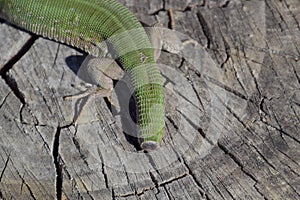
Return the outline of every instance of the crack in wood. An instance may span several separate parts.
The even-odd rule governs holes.
[[[223,69],[225,64],[228,62],[231,57],[231,53],[229,44],[228,44],[223,35],[224,34],[221,34],[223,41],[223,42],[225,49],[226,57],[222,63],[221,62],[220,68]]]
[[[233,68],[234,75],[239,85],[244,93],[247,94],[247,92],[245,91],[247,91],[244,86],[241,80],[240,79],[239,73],[237,71],[235,67],[235,65],[233,65],[232,70]],[[246,95],[245,97],[248,99]]]
[[[297,72],[294,66],[295,65],[292,65],[293,71],[297,79],[299,86],[300,84],[300,77]]]
[[[137,189],[142,191],[140,192],[134,192],[123,194],[117,194],[113,196],[118,197],[122,197],[137,196],[135,195],[139,196],[143,195],[146,191],[157,189],[159,191],[156,194],[156,195],[160,193],[159,189],[160,187],[164,187],[165,190],[165,186],[172,183],[172,182],[177,181],[189,175],[188,173],[184,173],[176,177],[172,178],[171,179],[160,182],[158,182],[152,172],[149,172],[149,174],[153,183],[154,183],[154,186],[145,187],[141,189]]]
[[[240,43],[239,49],[235,49],[233,50],[237,51],[240,49],[244,49],[244,51],[247,49],[257,52],[265,53],[269,55],[274,55],[289,59],[294,59],[292,60],[298,61],[300,60],[300,56],[299,55],[295,55],[289,54],[273,49],[269,48],[267,42],[266,45],[268,47],[262,47],[251,45],[244,43]],[[231,58],[233,56],[242,58],[258,64],[260,64],[266,67],[268,67],[268,66],[262,63],[252,59],[249,57],[233,53],[230,50],[230,54]],[[209,48],[203,47],[206,49],[211,50],[217,52],[222,52],[226,53],[226,48],[225,50],[220,48]]]
[[[86,155],[85,157],[84,153],[82,153],[81,149],[80,144],[76,138],[76,136],[74,136],[73,138],[72,136],[72,141],[80,156],[80,157],[88,168],[89,164],[88,163],[86,160]]]
[[[64,170],[64,175],[66,175],[69,181],[70,180],[72,183],[72,189],[73,191],[73,187],[76,191],[78,199],[81,199],[79,198],[83,199],[83,197],[80,192],[78,188],[77,181],[76,183],[75,178],[73,178],[68,170],[66,165],[63,164],[62,166]],[[65,163],[62,158],[61,159],[63,163]],[[66,195],[65,193],[62,195]]]
[[[189,116],[187,116],[183,113],[179,111],[179,112],[185,119],[194,129],[198,131],[205,141],[206,140],[210,145],[214,146],[214,142],[208,138],[202,128],[193,123],[188,117]]]
[[[258,182],[257,178],[252,174],[244,169],[244,166],[240,160],[232,153],[223,145],[219,142],[217,143],[219,148],[227,155],[238,165],[242,172],[248,176],[250,178],[256,183]]]
[[[149,174],[151,179],[154,184],[155,188],[157,189],[157,193],[155,194],[159,194],[160,193],[158,181],[157,180],[151,171],[149,171]],[[156,173],[160,175],[160,172],[158,171],[154,161],[150,154],[146,154],[147,159],[148,157],[149,162],[153,168],[154,168]]]
[[[292,105],[291,104],[292,111],[293,109],[294,117],[295,115],[298,120],[298,123],[300,123],[300,117],[297,113],[297,111],[296,111],[294,106]],[[300,101],[298,105],[296,102],[292,101],[293,102],[298,106],[300,107]]]
[[[254,189],[265,199],[263,200],[268,200],[264,193],[259,190],[258,185],[257,187],[258,182],[257,181],[254,185]]]
[[[30,39],[27,40],[27,41],[20,49],[11,59],[6,62],[0,70],[0,76],[4,79],[6,83],[16,96],[21,102],[21,103],[25,104],[25,100],[24,96],[20,90],[19,89],[16,82],[12,77],[8,76],[7,72],[26,54],[32,46],[37,39],[39,37],[35,35],[32,35]]]
[[[287,140],[292,141],[288,139],[290,138],[295,141],[292,143],[297,143],[298,144],[300,143],[297,135],[293,135],[293,132],[286,128],[284,120],[283,122],[278,113],[272,113],[272,109],[276,109],[276,107],[270,108],[270,111],[267,109],[267,107],[264,107],[265,103],[269,103],[265,101],[264,103],[264,99],[260,103],[255,102],[255,100],[252,99],[249,100],[249,97],[247,95],[241,93],[241,91],[234,90],[234,88],[225,87],[220,84],[220,87],[224,88],[227,91],[233,94],[233,95],[238,96],[239,98],[242,98],[237,101],[240,101],[241,99],[243,99],[249,102],[254,103],[258,108],[255,112],[260,112],[257,114],[261,115],[260,119],[264,123],[262,124],[262,128],[266,128],[263,126],[263,124],[267,126],[267,129],[272,129],[270,127],[274,128],[276,131],[279,131],[280,135],[282,135]],[[286,1],[281,1],[282,4],[286,4],[287,5],[288,13],[283,12],[282,14],[278,17],[277,12],[282,12],[282,9],[280,10],[280,6],[284,5],[278,4],[274,6],[272,5],[272,1],[268,1],[268,4],[270,4],[269,8],[266,9],[270,9],[271,11],[268,11],[272,13],[275,12],[275,16],[273,16],[267,13],[266,15],[266,26],[267,24],[267,20],[273,20],[275,18],[278,18],[274,20],[274,23],[276,27],[269,26],[268,29],[270,29],[272,32],[274,28],[275,31],[280,31],[277,27],[276,20],[278,23],[280,23],[280,27],[282,31],[283,29],[286,29],[284,31],[290,31],[286,28],[286,24],[283,24],[289,22],[288,19],[293,20],[294,19],[297,24],[297,26],[294,27],[299,29],[299,24],[295,17],[297,15],[293,14],[293,11],[295,13],[295,8],[298,8],[294,6],[298,5],[291,1],[287,3]],[[270,44],[273,44],[271,42],[274,42],[275,44],[273,48],[261,48],[261,47],[250,46],[248,47],[246,46],[247,44],[245,44],[246,48],[255,50],[255,53],[262,52],[260,54],[266,53],[266,55],[262,55],[267,57],[267,56],[278,56],[276,59],[282,59],[285,58],[291,60],[291,62],[293,62],[293,58],[295,61],[299,61],[300,58],[299,55],[296,55],[296,52],[294,56],[293,53],[289,53],[289,52],[294,52],[294,51],[281,51],[280,47],[276,47],[275,41],[271,41]],[[240,118],[239,112],[233,109],[233,110],[229,110],[233,114],[234,118],[237,118],[238,122],[237,125],[241,128],[241,133],[237,133],[239,135],[239,137],[245,137],[242,135],[242,133],[245,133],[246,135],[250,135],[250,140],[255,138],[254,141],[249,141],[249,143],[254,142],[255,144],[257,146],[257,143],[260,143],[260,137],[263,141],[264,139],[269,139],[264,137],[263,133],[254,131],[256,127],[253,127],[252,125],[247,124],[242,118]],[[223,147],[227,150],[228,155],[242,170],[246,170],[246,173],[251,173],[249,176],[253,176],[252,178],[255,180],[260,177],[256,177],[252,173],[256,174],[256,169],[251,168],[251,164],[248,163],[245,164],[245,158],[239,157],[240,154],[237,154],[231,148],[227,149],[228,146]],[[270,63],[264,60],[265,63],[260,63],[259,60],[255,60],[255,58],[247,57],[247,56],[252,56],[248,54],[243,57],[243,56],[236,55],[233,52],[235,52],[234,49],[227,49],[226,44],[225,45],[225,50],[224,50],[226,54],[221,64],[221,69],[229,61],[230,57],[233,57],[232,59],[235,59],[234,56],[240,57],[239,58],[245,58],[248,64],[252,64],[250,62],[260,64],[261,66],[270,67],[269,64],[272,65],[276,64],[275,59]],[[276,194],[276,192],[280,191],[285,193],[286,191],[283,191],[286,188],[280,189],[280,187],[275,189],[269,189],[266,191],[264,190],[264,187],[268,187],[268,184],[272,184],[272,181],[267,181],[262,184],[255,182],[254,187],[258,193],[265,199],[269,198],[268,193],[273,193],[274,191],[275,195],[281,195],[281,194]],[[195,170],[195,168],[192,167],[189,162],[188,165],[186,163],[185,164],[187,166],[191,167],[192,169],[195,170],[194,173],[195,177],[191,177],[199,181],[203,186],[205,187],[205,192],[207,193],[202,193],[205,194],[208,197],[214,198],[214,195],[218,195],[217,192],[216,194],[210,192],[210,189],[214,190],[215,185],[218,186],[216,182],[214,186],[206,186],[205,183],[201,183],[200,181],[202,181],[202,177],[198,174],[199,172]],[[298,63],[295,63],[292,70],[291,71],[295,74],[293,76],[296,76],[296,78],[294,77],[297,85],[297,80],[299,85],[300,84],[299,74],[297,74],[297,65]],[[272,122],[268,122],[269,121],[263,120],[262,118],[264,114],[267,116],[271,116],[271,120],[275,120],[272,118],[272,115],[275,115],[276,118],[276,123],[273,124],[268,124]],[[297,115],[297,106],[300,106],[300,103],[294,102],[292,109],[294,110],[291,112],[292,115],[295,115],[299,122],[299,116]],[[104,178],[105,179],[105,185],[108,186],[110,182],[107,179],[111,180],[107,173],[106,168],[102,165],[102,174],[109,177]],[[257,85],[256,81],[264,80],[265,77],[260,77],[261,79],[255,80],[255,77],[253,77],[253,72],[251,71],[251,76],[254,78],[256,88],[261,89],[263,92],[268,92],[268,90],[264,88],[259,88],[260,85]],[[79,197],[83,198],[83,196],[81,196],[78,188],[74,185],[76,182],[74,180],[71,180],[70,174],[69,174],[70,179],[73,183],[73,186],[77,189],[77,192]],[[158,187],[163,187],[163,184],[169,184],[164,179],[163,183],[160,183],[155,178],[154,179],[157,183]],[[165,195],[168,195],[169,198],[176,198],[175,193],[172,193],[172,191],[169,191],[169,193]],[[214,41],[210,40],[211,38],[209,38],[209,32],[206,32],[207,35],[205,36],[208,37],[208,42],[210,46],[212,46],[212,43]],[[291,159],[293,159],[293,155],[288,152],[288,153],[281,152]],[[278,167],[279,169],[282,169],[280,167],[273,163],[276,163],[278,158],[271,161],[271,162],[275,167]],[[205,17],[205,21],[209,25],[211,24],[210,19],[206,18],[206,16],[202,13],[204,18]],[[225,7],[228,6],[228,10],[230,10],[232,8],[230,7],[231,5],[228,6],[230,1],[225,1],[225,4],[227,3],[227,5],[223,5]],[[114,188],[112,188],[112,199],[116,199]],[[153,187],[144,187],[148,190],[155,190],[157,188],[154,186]],[[297,41],[295,35],[292,35],[292,37],[295,37],[294,39],[291,39],[291,42],[294,42],[295,45]],[[226,27],[224,30],[228,30],[229,37],[232,36],[230,35],[232,32],[230,32],[230,29],[225,29],[230,27]],[[197,151],[194,150],[198,147],[196,145],[191,148],[191,151],[193,149],[194,151],[197,153]],[[288,166],[290,168],[290,172],[297,174],[298,173]],[[1,102],[0,107],[3,106],[5,101],[8,101],[5,98],[3,102]],[[270,157],[264,151],[261,152],[267,157],[266,159]],[[258,161],[255,158],[248,161],[252,162]],[[172,122],[170,117],[167,118],[170,122],[176,128]],[[288,181],[291,181],[291,185],[293,184],[293,180],[289,180],[289,178],[286,178]],[[136,195],[136,191],[140,190],[135,189],[133,195]],[[201,134],[201,130],[198,130],[203,138],[203,134],[205,135],[205,133]],[[229,127],[225,127],[225,129],[229,130],[230,129],[230,124]],[[231,190],[227,184],[224,183],[228,188],[225,188]],[[193,154],[188,156],[197,156],[197,154]],[[66,175],[67,173],[67,168],[65,167],[63,169],[66,171]],[[127,176],[127,180],[129,184],[128,174],[125,175]],[[218,194],[223,191],[221,189],[218,191]],[[220,10],[226,14],[226,10]],[[245,129],[243,129],[243,127],[247,127],[245,132],[243,132]],[[166,6],[165,0],[164,1],[164,9]],[[216,37],[220,36],[218,34],[220,33],[216,33]],[[238,125],[239,122],[242,123],[242,126]],[[277,41],[282,42],[283,46],[285,41]],[[284,90],[287,87],[281,86]],[[10,160],[5,160],[10,164]],[[288,3],[291,3],[290,9]],[[0,181],[3,175],[0,175]],[[25,185],[22,186],[24,191]],[[288,18],[288,16],[292,16],[292,18]],[[2,194],[0,193],[0,197],[2,198]],[[238,198],[240,194],[234,194],[234,195],[238,195]],[[256,136],[251,136],[251,134],[256,135]],[[74,195],[77,195],[75,190]],[[176,28],[178,27],[180,29],[180,24]],[[289,191],[287,191],[287,195],[289,194]],[[205,3],[207,3],[207,1],[204,0]],[[241,6],[241,8],[245,8],[243,6]],[[284,8],[284,11],[286,11],[286,8]],[[277,38],[271,38],[272,40]],[[226,152],[224,150],[222,150],[226,154]],[[4,170],[2,170],[2,173],[4,173]],[[297,177],[297,175],[295,175],[293,177]],[[196,186],[200,190],[201,188]],[[202,24],[202,29],[204,29]],[[208,31],[213,31],[208,29]],[[222,34],[222,29],[221,29],[221,34]],[[291,103],[291,101],[286,103]],[[25,122],[21,124],[26,124]],[[204,169],[204,174],[206,169]],[[220,50],[221,53],[223,50]],[[260,150],[259,146],[257,147]],[[3,166],[6,167],[6,164]],[[228,178],[231,178],[231,175]],[[23,176],[22,178],[26,179]],[[71,191],[74,192],[74,189]],[[248,24],[244,24],[248,26]],[[287,36],[291,36],[287,34]],[[274,110],[273,112],[277,112]],[[250,133],[246,131],[250,131]],[[184,175],[189,177],[188,175]],[[286,185],[284,187],[288,187]],[[229,51],[232,50],[233,52]],[[261,112],[259,111],[260,108]],[[244,2],[242,2],[242,5]],[[216,22],[218,19],[216,19]],[[260,35],[263,35],[260,33]],[[212,35],[214,37],[215,35]],[[278,50],[275,49],[278,48]],[[56,61],[56,59],[53,60]],[[250,65],[247,65],[249,67]],[[195,86],[198,86],[195,84]],[[223,143],[220,144],[223,145]],[[279,156],[282,156],[279,154]],[[73,168],[70,166],[70,168]],[[8,173],[5,171],[5,173]],[[3,177],[6,178],[6,176]],[[73,179],[76,179],[77,177]],[[150,185],[153,185],[150,183]],[[283,161],[281,160],[282,163]],[[250,169],[248,167],[250,167]],[[31,184],[31,182],[29,184]]]
[[[50,104],[47,102],[51,100],[49,99],[45,96],[44,95],[42,92],[40,95],[42,98],[44,102],[47,109],[51,115],[51,116],[55,116],[56,115],[52,112],[54,111],[51,106],[52,105],[48,105]]]
[[[221,184],[225,190],[233,200],[236,199],[233,194],[229,191],[229,188],[224,185],[223,181],[218,182],[221,183]],[[219,188],[217,186],[214,187]],[[225,197],[224,196],[224,198],[225,198]]]
[[[170,179],[159,182],[158,181],[155,177],[153,173],[150,171],[149,170],[149,175],[154,185],[153,186],[145,187],[141,189],[137,189],[133,192],[131,192],[123,194],[114,194],[115,197],[122,197],[137,196],[135,195],[139,196],[143,195],[145,191],[147,191],[157,189],[157,191],[156,195],[160,193],[160,187],[166,188],[164,187],[169,184],[170,184],[175,181],[177,181],[189,175],[188,172],[186,172],[180,175]],[[151,156],[149,155],[147,155],[149,161],[153,167],[155,169],[156,169],[155,164]],[[158,170],[154,170],[156,171],[156,173],[160,174]],[[138,192],[139,191],[141,192]]]
[[[49,151],[47,152],[51,152],[51,149],[49,145],[45,139],[42,134],[39,130],[36,125],[34,127],[36,131],[39,135],[43,142],[43,146]]]
[[[7,100],[7,99],[10,95],[12,92],[11,90],[10,92],[6,93],[8,94],[3,97],[5,98],[2,98],[2,102],[0,102],[0,109],[1,109],[3,105],[4,105]]]
[[[115,192],[113,188],[112,189],[112,200],[115,200],[116,198]]]
[[[176,123],[170,116],[166,116],[166,117],[168,120],[173,126],[177,131],[179,128]],[[172,138],[172,135],[169,136]],[[167,125],[166,124],[166,126],[167,126]]]
[[[229,105],[224,104],[225,108],[229,111],[238,122],[250,133],[253,133],[250,127],[248,127],[246,123],[242,121],[244,120],[240,119],[238,115],[229,107],[227,106]]]
[[[161,193],[160,192],[158,188],[159,188],[159,184],[157,179],[155,177],[151,171],[149,171],[149,176],[150,174],[151,179],[155,186],[155,189],[156,187],[158,191],[157,194]]]
[[[133,192],[129,192],[125,194],[122,194],[121,196],[119,194],[114,194],[115,197],[119,197],[119,196],[121,197],[126,196],[134,195],[138,194],[138,192],[136,188],[134,183],[130,183],[130,181],[125,165],[124,166],[123,162],[118,153],[114,147],[112,147],[112,149],[115,153],[119,161],[123,167],[124,170],[123,171],[125,175],[128,185],[129,185]]]
[[[264,107],[266,98],[264,97],[262,97],[260,101],[258,106],[259,108],[259,112],[258,112],[260,117],[260,121],[263,122],[267,121],[266,120],[266,116],[268,116],[268,114]]]
[[[15,169],[19,177],[22,181],[21,190],[20,192],[22,193],[23,187],[24,184],[25,186],[29,192],[30,196],[35,200],[37,200],[37,199],[34,194],[32,190],[25,180],[25,178],[21,176],[21,175],[17,169]]]
[[[211,47],[211,44],[213,40],[211,39],[213,38],[209,27],[205,19],[201,13],[199,12],[197,12],[196,15],[200,24],[202,28],[203,32],[207,39],[207,42],[206,47],[209,48]]]
[[[294,186],[288,181],[287,181],[285,177],[283,178],[285,182],[295,193],[295,195],[296,193],[299,199],[300,195],[300,194],[298,190],[296,190],[298,189],[294,187],[296,186]]]
[[[105,166],[103,157],[99,148],[98,146],[97,148],[98,154],[100,158],[101,162],[101,171],[104,177],[105,183],[106,188],[108,189],[109,187],[108,183],[108,179],[107,175],[105,171]]]
[[[163,187],[164,189],[168,199],[174,199],[174,196],[173,198],[171,194],[165,187],[164,185]]]
[[[81,150],[80,144],[76,138],[75,136],[71,138],[73,139],[72,140],[74,145],[78,152],[80,157],[83,161],[86,166],[87,166],[90,171],[92,171],[87,160],[85,159],[87,158]],[[90,192],[84,181],[82,180],[80,176],[78,176],[86,192],[91,199],[95,199],[94,198]],[[106,185],[108,189],[108,184],[106,179]],[[77,192],[80,193],[80,191]],[[77,133],[77,130],[76,131]],[[76,136],[76,133],[75,134]]]
[[[191,176],[192,180],[196,183],[197,187],[198,187],[204,192],[201,192],[201,195],[205,197],[208,200],[210,200],[211,199],[207,193],[206,193],[204,188],[201,184],[200,181],[197,180],[197,178],[184,158],[182,158],[183,163],[188,170],[188,174]]]
[[[187,97],[180,93],[181,92],[176,92],[177,95],[189,103],[189,105],[190,105],[194,106],[197,110],[201,111],[199,107]]]
[[[25,101],[24,95],[19,89],[17,83],[14,78],[10,76],[6,73],[2,75],[2,77],[5,81],[5,82],[9,87],[14,94],[19,100],[22,104],[23,104],[27,103]]]
[[[270,162],[259,150],[257,147],[251,144],[249,145],[255,149],[255,150],[265,162],[266,163],[274,170],[277,172],[278,172],[278,171],[275,166],[271,163]]]
[[[199,181],[197,179],[192,172],[192,170],[188,166],[184,158],[181,156],[180,155],[172,145],[172,148],[177,156],[179,162],[183,164],[187,170],[186,173],[183,174],[182,178],[186,177],[187,176],[191,176],[192,179],[196,184],[198,188],[198,190],[201,196],[207,198],[205,199],[210,200],[209,196],[205,193],[204,189],[201,185]],[[194,148],[193,150],[195,151]]]
[[[86,192],[87,195],[93,200],[95,200],[91,194],[90,195],[90,191],[89,191],[87,186],[86,185],[84,180],[82,180],[82,179],[79,175],[78,178],[80,181],[83,187]],[[80,194],[80,191],[77,192]]]
[[[203,112],[205,109],[202,101],[199,94],[198,93],[196,89],[192,79],[190,79],[188,75],[187,77],[186,75],[188,83],[190,84],[195,94],[202,109]],[[197,107],[199,106],[194,105]]]
[[[267,122],[262,122],[269,126],[277,130],[281,133],[287,136],[295,141],[300,144],[300,140],[299,140],[294,136],[293,136],[287,132],[283,130],[278,120],[276,115],[274,114],[273,116],[278,126],[278,127],[275,126]]]
[[[282,23],[278,23],[279,26],[282,32],[287,28],[289,23],[285,20],[285,17],[281,14],[283,13],[278,10],[278,7],[273,6],[276,8],[272,9],[270,3],[269,5],[267,0],[266,3],[268,6],[270,10],[274,11],[276,10],[280,19],[283,23]],[[282,24],[283,24],[285,25],[283,26]],[[276,12],[271,12],[274,13]]]
[[[33,45],[38,38],[39,37],[35,35],[31,35],[31,36],[20,49],[11,59],[6,62],[0,70],[0,75],[5,79],[6,74],[14,65],[15,64],[26,54]]]
[[[186,177],[191,174],[188,173],[188,171],[180,175],[175,177],[168,180],[162,181],[160,184],[158,181],[158,186],[164,186],[170,184]]]
[[[9,155],[8,153],[7,158],[6,160],[3,168],[0,175],[0,184],[3,177],[4,173],[6,169],[10,158],[10,153]]]
[[[56,62],[58,58],[61,44],[59,43],[56,50],[55,55],[53,59],[52,69],[53,67],[54,69],[54,67],[56,64]]]
[[[59,128],[57,128],[57,130],[54,136],[53,146],[53,150],[52,153],[55,167],[56,175],[56,183],[55,181],[56,189],[56,196],[58,200],[60,200],[62,197],[62,188],[63,182],[62,167],[60,161],[61,158],[59,154],[59,145],[60,133],[61,129]]]
[[[259,95],[261,96],[261,93],[258,82],[254,74],[252,69],[251,68],[249,62],[248,64],[248,60],[245,60],[246,66],[247,66],[252,78],[253,78],[253,79],[255,86],[256,89]],[[246,55],[246,53],[244,49],[243,50],[244,55]]]
[[[232,88],[231,88],[224,84],[216,80],[211,77],[205,76],[208,81],[211,81],[209,82],[227,91],[244,100],[252,102],[253,101],[246,96],[240,92]]]

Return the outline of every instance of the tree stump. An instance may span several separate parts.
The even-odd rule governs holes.
[[[1,21],[0,26],[0,71],[1,75],[0,84],[0,199],[190,199],[300,199],[300,69],[299,65],[300,27],[300,4],[299,0],[271,1],[255,0],[251,1],[237,0],[210,1],[192,0],[185,1],[175,0],[119,0],[136,15],[141,22],[152,25],[159,21],[166,27],[181,34],[184,47],[180,53],[174,54],[163,51],[159,60],[164,79],[166,106],[166,133],[160,148],[156,151],[145,153],[138,149],[136,145],[124,132],[136,131],[131,119],[122,117],[123,106],[118,110],[102,98],[95,99],[81,110],[84,100],[64,101],[63,96],[79,93],[76,85],[85,84],[75,73],[86,55],[79,50],[32,34]],[[74,124],[73,122],[80,109],[81,122]],[[118,87],[125,82],[117,82]]]

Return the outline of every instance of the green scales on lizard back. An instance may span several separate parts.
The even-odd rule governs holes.
[[[121,4],[113,0],[0,0],[0,16],[5,19],[23,28],[48,38],[77,47],[93,55],[97,55],[97,51],[101,42],[106,39],[112,47],[114,53],[113,57],[118,60],[129,74],[133,83],[138,107],[138,123],[142,141],[141,145],[142,149],[149,150],[155,149],[161,141],[164,133],[164,92],[161,74],[154,60],[153,51],[148,36],[135,16],[126,8]]]

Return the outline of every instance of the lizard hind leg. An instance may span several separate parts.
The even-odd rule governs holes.
[[[86,82],[95,85],[99,87],[97,90],[100,94],[100,96],[105,97],[107,97],[109,101],[112,105],[116,105],[115,100],[111,98],[111,94],[113,90],[113,80],[119,80],[124,76],[124,72],[121,68],[113,59],[109,58],[101,58],[95,57],[88,55],[78,71],[78,77],[85,81]],[[105,92],[103,91],[107,91],[107,93]]]
[[[70,100],[86,98],[83,105],[78,113],[79,113],[74,119],[74,123],[77,124],[80,118],[81,113],[82,113],[94,98],[99,97],[107,97],[107,98],[111,105],[117,107],[117,100],[113,97],[112,93],[114,87],[112,79],[117,80],[121,79],[124,75],[124,72],[114,60],[109,58],[96,58],[88,55],[80,67],[77,74],[78,77],[87,83],[87,87],[83,90],[84,89],[74,86],[81,91],[79,94],[64,96],[64,100]]]
[[[119,80],[124,76],[124,72],[121,68],[113,59],[109,58],[102,58],[94,57],[90,55],[88,55],[80,67],[77,74],[79,78],[80,78],[86,82],[91,84],[96,85],[102,88],[110,90],[113,88],[113,81],[111,80]]]

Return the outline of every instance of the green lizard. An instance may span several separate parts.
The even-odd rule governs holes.
[[[95,56],[98,56],[99,43],[107,38],[109,49],[111,50],[113,58],[118,60],[118,61],[130,76],[134,87],[138,110],[138,122],[140,135],[142,140],[140,144],[142,149],[148,151],[156,149],[159,145],[164,135],[164,91],[162,77],[156,64],[150,42],[148,36],[135,16],[126,8],[121,4],[113,0],[13,0],[0,0],[0,17],[36,34],[73,46],[77,47]],[[121,37],[116,36],[121,35]]]

